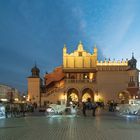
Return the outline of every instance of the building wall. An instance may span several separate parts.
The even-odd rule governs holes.
[[[118,100],[118,93],[124,90],[126,90],[128,85],[129,79],[127,71],[98,71],[97,74],[97,81],[98,93],[103,97],[105,101],[110,100]]]
[[[51,94],[48,95],[50,96],[46,95],[42,96],[41,99],[41,105],[44,105],[44,102],[47,102],[55,104],[59,102],[57,101],[65,103],[63,102],[66,102],[67,98],[67,97],[65,93],[64,89],[59,89],[61,90],[54,91],[53,90]]]
[[[93,92],[94,93],[96,88],[96,84],[92,82],[80,82],[74,83],[76,82],[70,83],[66,82],[65,85],[65,91],[67,94],[68,90],[69,90],[73,88],[77,90],[78,92],[79,97],[81,100],[82,96],[82,91],[87,88],[91,89]]]
[[[32,102],[32,103],[36,102],[39,106],[40,92],[40,81],[41,83],[40,78],[28,78],[28,100]]]
[[[65,99],[66,101],[67,97],[68,91],[73,88],[77,90],[78,92],[79,98],[81,101],[82,95],[82,91],[87,88],[91,89],[93,92],[94,100],[97,101],[101,99],[102,100],[106,103],[110,100],[113,100],[117,102],[120,102],[119,97],[119,93],[127,90],[129,81],[130,81],[130,76],[134,76],[137,84],[138,80],[139,79],[135,78],[138,76],[138,71],[133,70],[130,72],[131,71],[122,70],[122,71],[118,69],[116,72],[116,70],[112,71],[111,70],[101,71],[97,71],[96,74],[96,79],[90,82],[90,79],[88,82],[88,79],[84,79],[82,80],[78,78],[79,79],[65,79],[65,81],[62,89],[60,90],[52,92],[53,93],[48,96],[44,97],[42,97],[42,105],[44,101],[48,101],[53,103],[57,103],[57,101],[61,101]],[[82,81],[85,80],[85,82]],[[58,81],[57,84],[59,83]]]

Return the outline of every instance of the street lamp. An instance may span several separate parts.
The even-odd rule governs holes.
[[[13,92],[11,90],[10,95],[10,102],[12,105],[13,101]]]

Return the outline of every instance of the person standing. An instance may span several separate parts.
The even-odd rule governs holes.
[[[97,104],[94,102],[92,105],[92,109],[93,113],[92,111],[92,116],[95,116],[95,113],[97,108]]]
[[[8,102],[5,107],[5,115],[7,119],[10,112],[10,106]]]
[[[83,115],[86,116],[86,104],[87,103],[83,102],[83,106],[82,111],[83,111]]]

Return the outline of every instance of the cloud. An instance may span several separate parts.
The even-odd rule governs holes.
[[[87,25],[87,21],[85,19],[85,14],[82,9],[81,7],[77,6],[73,8],[72,11],[74,17],[75,15],[75,17],[79,22],[79,27],[81,32],[85,32]]]

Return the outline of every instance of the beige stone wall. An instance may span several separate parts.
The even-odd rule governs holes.
[[[44,102],[45,101],[49,101],[51,103],[56,104],[58,101],[63,102],[67,100],[67,97],[64,93],[64,89],[61,90],[53,93],[48,96],[44,97],[46,96],[42,97],[41,98],[41,103],[43,106]]]
[[[93,95],[95,93],[96,85],[96,84],[91,82],[87,83],[82,83],[78,82],[80,83],[65,83],[65,84],[64,88],[61,89],[57,91],[55,91],[48,96],[45,97],[45,96],[41,98],[41,102],[43,106],[44,102],[44,101],[48,101],[52,103],[57,103],[57,101],[63,101],[65,100],[66,102],[67,98],[67,94],[68,90],[74,88],[78,91],[79,97],[80,100],[82,97],[82,91],[87,88],[91,89],[93,91]]]
[[[129,79],[127,71],[100,71],[98,72],[97,73],[97,81],[98,93],[102,98],[103,96],[104,101],[108,102],[106,101],[110,100],[114,100],[118,101],[118,93],[122,91],[127,89]]]
[[[40,90],[40,78],[28,78],[28,98],[31,99],[32,104],[34,102],[36,102],[39,106],[39,102]]]
[[[139,71],[137,70],[129,70],[128,73],[129,77],[129,81],[133,80],[134,81],[136,86],[140,86],[138,85],[139,83]]]
[[[126,91],[127,89],[131,74],[136,77],[137,75],[138,77],[138,71],[132,71],[134,72],[126,71],[98,71],[96,77],[96,81],[88,82],[76,82],[75,83],[76,79],[72,81],[75,81],[73,82],[65,82],[64,87],[64,88],[60,91],[55,92],[49,96],[45,97],[42,98],[42,105],[44,101],[49,101],[53,103],[57,103],[58,99],[60,101],[64,99],[64,94],[66,94],[67,93],[69,89],[74,88],[78,91],[79,97],[80,98],[82,98],[82,91],[87,88],[91,89],[93,92],[94,97],[95,101],[102,99],[106,104],[109,100],[113,100],[119,102],[118,94],[123,91]],[[65,98],[66,100],[66,97]]]

